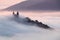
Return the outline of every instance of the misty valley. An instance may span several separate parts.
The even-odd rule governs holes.
[[[26,12],[19,11],[20,12],[14,11],[13,13],[12,11],[2,11],[0,12],[0,37],[2,40],[5,40],[8,39],[8,40],[60,40],[59,36],[60,37],[60,12],[59,11],[53,12],[52,11],[49,11],[47,12],[47,11],[36,11],[34,12],[34,11],[32,12],[32,11],[29,11],[29,12],[26,11]],[[37,26],[38,24],[41,25],[41,23],[45,25],[48,25],[48,29],[47,28],[46,29],[44,28],[45,26],[41,26],[41,27]],[[49,28],[53,28],[53,30],[52,29],[49,29]],[[39,22],[42,22],[39,24]],[[19,13],[19,14],[16,13]],[[27,20],[28,20],[28,23]],[[17,16],[17,15],[19,15]],[[28,19],[30,19],[28,20]],[[57,13],[57,14],[56,13]],[[7,15],[6,15],[7,14]],[[18,16],[19,16],[19,17]],[[30,21],[29,21],[30,20]],[[32,20],[32,21],[31,20]],[[36,21],[37,20],[37,21]],[[27,22],[27,23],[26,22]]]

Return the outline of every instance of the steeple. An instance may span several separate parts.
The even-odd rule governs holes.
[[[15,14],[13,10],[13,16]]]
[[[16,15],[13,11],[13,16],[15,17],[19,17],[19,12],[16,13]]]
[[[18,10],[16,15],[19,16],[19,13]]]

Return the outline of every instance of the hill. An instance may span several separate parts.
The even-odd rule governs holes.
[[[38,1],[34,0],[27,0],[29,1],[25,1],[11,6],[5,9],[2,10],[14,11],[18,11],[23,10],[21,11],[26,10],[24,11],[29,10],[60,10],[60,1],[58,0],[36,0]]]

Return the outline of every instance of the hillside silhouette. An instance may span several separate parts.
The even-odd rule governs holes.
[[[20,3],[13,5],[5,9],[2,10],[14,11],[16,11],[19,10],[17,11],[23,10],[21,11],[26,10],[24,11],[29,10],[60,10],[60,1],[58,0],[36,0],[38,1],[34,0],[26,0],[28,1],[24,1]]]
[[[39,20],[35,20],[35,21],[31,19],[29,17],[21,18],[23,17],[19,16],[19,12],[15,13],[13,11],[13,16],[12,20],[18,23],[19,24],[23,24],[33,26],[35,26],[46,29],[53,29],[51,27],[46,24],[43,23],[38,21]]]

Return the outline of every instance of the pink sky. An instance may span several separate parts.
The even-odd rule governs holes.
[[[23,1],[25,0],[0,0],[0,9],[3,9],[10,6]]]

